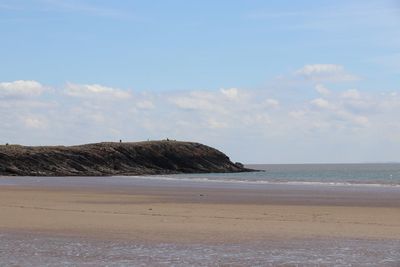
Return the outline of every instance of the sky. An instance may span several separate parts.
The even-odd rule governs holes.
[[[107,141],[132,141],[170,139],[193,141],[212,146],[226,153],[232,160],[247,163],[321,163],[400,162],[400,0],[333,1],[191,0],[148,1],[62,0],[0,0],[0,143],[31,145],[69,145]]]

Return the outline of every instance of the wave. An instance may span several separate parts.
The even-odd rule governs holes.
[[[374,187],[389,187],[391,188],[396,187],[400,188],[400,184],[394,183],[382,183],[374,182],[346,181],[304,181],[300,180],[296,181],[282,180],[259,180],[237,179],[231,179],[219,177],[178,177],[175,175],[154,175],[150,176],[118,176],[118,178],[152,180],[167,181],[203,183],[216,183],[227,184],[225,183],[233,184],[264,185],[298,185],[321,186],[351,186]]]

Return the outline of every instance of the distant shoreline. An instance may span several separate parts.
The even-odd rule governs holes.
[[[318,163],[320,162],[314,163],[310,162],[312,163],[304,162],[306,163],[245,163],[244,165],[249,167],[252,168],[253,166],[268,165],[357,165],[374,164],[378,165],[383,164],[400,164],[400,162],[347,162],[343,163],[339,162],[326,162]]]

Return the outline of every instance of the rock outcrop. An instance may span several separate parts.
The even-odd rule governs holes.
[[[198,143],[174,141],[151,141],[147,142],[121,143],[99,143],[74,146],[39,146],[35,147],[15,145],[0,145],[0,175],[31,176],[92,176],[129,175],[173,174],[177,173],[238,172],[252,171],[237,163],[232,163],[226,155],[215,149]]]

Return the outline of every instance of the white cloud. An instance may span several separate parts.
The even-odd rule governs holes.
[[[177,107],[181,109],[191,110],[208,111],[220,112],[224,112],[224,107],[220,103],[221,100],[222,102],[221,95],[227,96],[224,94],[219,94],[214,92],[202,91],[193,91],[188,93],[175,94],[174,96],[169,96],[169,101]]]
[[[324,96],[327,96],[331,94],[331,91],[323,85],[322,84],[318,84],[315,86],[315,90],[320,94]]]
[[[347,108],[357,112],[365,112],[370,113],[379,112],[379,105],[380,105],[384,102],[382,97],[377,98],[377,96],[372,96],[366,93],[363,93],[356,89],[350,89],[343,92],[339,95],[340,101],[342,102],[343,106],[347,107]]]
[[[220,90],[222,94],[228,98],[233,99],[237,99],[239,96],[239,90],[236,88],[232,88],[228,89],[222,89]]]
[[[364,116],[354,116],[353,119],[353,121],[357,124],[361,126],[369,126],[370,124],[368,117]]]
[[[310,103],[319,108],[327,109],[332,107],[331,106],[330,103],[326,100],[322,98],[319,98],[312,100]]]
[[[249,101],[247,93],[245,93],[241,90],[237,88],[231,88],[227,89],[221,89],[217,91],[207,91],[205,90],[201,91],[197,90],[197,91],[184,92],[176,93],[168,97],[169,102],[181,109],[190,110],[195,110],[203,112],[215,112],[223,114],[227,113],[231,110],[235,108],[244,107],[243,104]]]
[[[291,111],[287,114],[289,114],[289,117],[296,119],[300,119],[304,117],[306,114],[307,113],[303,110],[294,110],[296,111]]]
[[[303,113],[299,114],[303,116],[297,116],[298,119],[303,119],[312,122],[315,128],[322,129],[345,129],[349,130],[354,129],[370,127],[371,125],[371,121],[369,117],[373,115],[376,111],[375,104],[376,99],[371,98],[364,96],[356,90],[352,89],[341,93],[335,94],[330,96],[329,100],[322,98],[317,98],[310,101],[311,106],[318,108],[317,112],[311,108],[309,114]],[[296,117],[296,113],[291,114]]]
[[[199,94],[194,92],[186,96],[178,96],[170,97],[169,99],[171,103],[175,104],[178,108],[191,110],[208,110],[213,109],[213,106],[210,99]]]
[[[16,80],[18,81],[8,82],[1,82],[0,85],[0,96],[38,96],[43,93],[46,89],[43,85],[36,81],[30,80]]]
[[[275,109],[279,107],[280,106],[280,102],[278,100],[270,98],[266,99],[263,103],[263,104],[265,107]]]
[[[29,115],[22,118],[24,125],[28,128],[38,129],[42,129],[47,127],[47,120],[42,117],[30,115]]]
[[[154,103],[152,101],[148,100],[143,100],[138,102],[137,102],[136,106],[141,109],[154,109],[155,107]]]
[[[343,71],[343,67],[339,65],[331,64],[315,64],[311,65],[306,65],[304,66],[296,72],[297,74],[302,75],[313,75],[317,74],[334,73],[341,72]]]
[[[259,114],[255,114],[254,119],[255,122],[262,125],[267,125],[268,123],[268,125],[272,123],[271,117],[267,114],[263,113]]]
[[[356,100],[361,98],[361,95],[359,91],[355,89],[351,89],[346,91],[341,94],[341,97],[347,99],[351,99]]]
[[[104,86],[96,84],[78,84],[68,83],[65,88],[65,93],[70,96],[77,97],[99,97],[119,99],[126,99],[131,97],[131,93],[120,89]]]
[[[334,64],[310,64],[304,66],[295,72],[295,75],[306,79],[315,82],[321,82],[325,81],[330,82],[339,82],[354,81],[359,79],[358,77],[352,74],[346,72],[343,66]]]
[[[225,128],[228,126],[227,123],[220,121],[219,121],[214,118],[210,118],[207,120],[207,124],[208,128],[216,129],[220,129]]]

